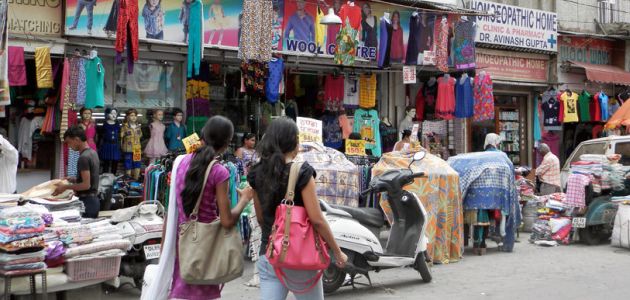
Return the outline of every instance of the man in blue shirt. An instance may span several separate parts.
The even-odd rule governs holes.
[[[291,16],[285,29],[285,38],[290,39],[290,33],[293,32],[293,39],[308,42],[313,42],[315,34],[314,33],[314,21],[313,17],[308,14],[305,10],[305,4],[304,0],[296,0],[297,8],[296,12]]]

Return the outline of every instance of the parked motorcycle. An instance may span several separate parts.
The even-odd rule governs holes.
[[[350,274],[350,282],[354,286],[354,277],[359,274],[366,276],[371,283],[368,272],[401,267],[412,267],[419,272],[423,281],[429,283],[432,279],[431,270],[429,266],[431,261],[426,252],[428,241],[425,235],[425,229],[427,217],[426,210],[416,194],[403,190],[404,186],[411,184],[417,178],[424,176],[424,173],[413,173],[410,168],[413,163],[422,160],[425,156],[425,152],[419,152],[414,155],[408,169],[394,170],[388,171],[372,179],[367,190],[362,192],[363,194],[387,192],[387,200],[391,207],[394,217],[388,240],[384,248],[378,238],[386,221],[381,209],[375,208],[357,208],[333,205],[320,201],[320,205],[330,226],[334,236],[341,249],[349,257],[345,268],[340,269],[332,262],[323,275],[323,284],[325,293],[332,293],[342,286],[346,278],[346,274]]]
[[[113,191],[115,182],[117,178],[114,174],[108,173],[104,173],[99,176],[99,180],[98,195],[100,202],[100,211],[107,211],[111,209],[113,196]]]
[[[573,218],[573,226],[578,230],[580,241],[584,242],[589,245],[596,245],[607,241],[611,237],[615,218],[617,212],[618,206],[616,203],[611,202],[611,195],[601,195],[603,196],[594,197],[591,202],[589,197],[586,198],[587,209],[583,216],[581,215]]]
[[[145,201],[134,207],[118,210],[112,217],[112,222],[116,224],[124,238],[129,239],[133,246],[123,258],[121,264],[120,271],[120,275],[132,278],[137,288],[141,289],[145,269],[147,265],[156,263],[160,256],[160,252],[163,224],[164,207],[158,201]]]

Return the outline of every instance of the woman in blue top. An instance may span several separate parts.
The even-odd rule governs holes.
[[[165,132],[165,140],[169,151],[175,151],[185,149],[182,141],[187,135],[186,127],[183,123],[183,110],[176,108],[173,111],[173,122],[167,128]]]

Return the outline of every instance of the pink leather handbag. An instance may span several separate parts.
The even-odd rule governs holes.
[[[278,278],[284,286],[290,289],[287,283],[294,285],[304,285],[308,287],[300,290],[290,290],[294,293],[305,293],[311,290],[318,282],[322,275],[324,270],[328,268],[330,260],[326,244],[322,238],[314,229],[310,222],[306,209],[302,207],[294,206],[295,186],[302,163],[293,163],[290,170],[287,190],[285,198],[276,210],[274,222],[266,251],[267,259],[273,267]],[[314,277],[304,282],[296,282],[287,277],[282,268],[293,270],[318,270]]]

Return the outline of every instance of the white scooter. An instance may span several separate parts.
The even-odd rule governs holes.
[[[121,263],[120,275],[132,278],[137,288],[141,289],[145,269],[147,265],[157,263],[161,253],[160,249],[161,243],[163,224],[164,208],[158,201],[145,201],[136,206],[124,209],[117,210],[115,214],[111,217],[111,222],[116,224],[123,237],[131,241],[132,247],[128,252]]]
[[[371,282],[368,272],[401,267],[412,267],[419,272],[423,281],[429,283],[432,279],[430,267],[430,259],[426,252],[428,240],[425,235],[425,226],[427,215],[425,208],[415,193],[404,191],[403,187],[414,182],[415,178],[423,177],[425,173],[413,173],[410,168],[414,162],[422,160],[425,156],[425,152],[417,152],[414,157],[408,169],[392,170],[371,179],[368,190],[361,192],[365,195],[375,192],[380,193],[385,192],[394,217],[389,237],[384,250],[378,237],[385,224],[385,217],[379,208],[358,208],[330,205],[322,201],[320,203],[335,238],[340,247],[348,257],[348,261],[344,269],[337,268],[333,261],[323,275],[324,292],[331,293],[342,287],[346,279],[346,274],[350,275],[350,282],[354,288],[354,279],[357,274],[363,274]]]

